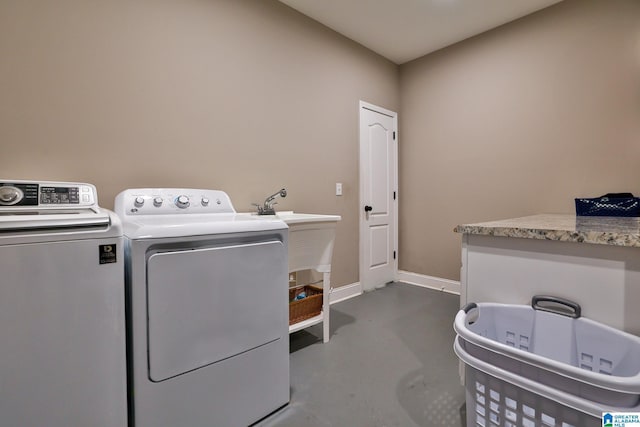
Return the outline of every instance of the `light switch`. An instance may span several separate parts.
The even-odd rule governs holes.
[[[336,183],[336,196],[342,196],[342,183]]]

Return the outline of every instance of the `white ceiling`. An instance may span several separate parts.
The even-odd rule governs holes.
[[[524,16],[559,2],[560,0],[279,0],[289,6],[396,63],[401,64]]]

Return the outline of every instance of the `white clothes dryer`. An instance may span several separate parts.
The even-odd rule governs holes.
[[[115,209],[123,221],[126,252],[126,283],[128,304],[130,420],[131,427],[176,427],[248,426],[286,404],[289,400],[288,281],[287,243],[288,233],[286,223],[272,218],[237,215],[227,194],[221,191],[193,189],[129,189],[116,196]]]
[[[59,427],[80,426],[123,427],[127,424],[126,380],[124,265],[121,223],[115,214],[98,206],[96,189],[93,185],[80,183],[42,182],[0,180],[0,426]]]

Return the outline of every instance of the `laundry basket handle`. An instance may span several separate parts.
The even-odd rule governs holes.
[[[460,309],[466,313],[467,313],[473,309],[477,308],[477,304],[473,302],[467,304],[463,307]]]
[[[553,313],[574,318],[579,318],[581,315],[581,309],[580,305],[572,301],[558,297],[541,295],[537,295],[532,298],[531,306],[536,310],[544,311]]]

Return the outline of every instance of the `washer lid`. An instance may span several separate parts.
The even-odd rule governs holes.
[[[233,213],[235,214],[212,214],[176,215],[125,217],[123,221],[124,235],[131,239],[176,237],[245,232],[252,232],[287,229],[288,227],[284,222],[274,217],[267,218]]]
[[[4,232],[34,230],[34,229],[45,230],[67,229],[74,228],[107,227],[111,221],[108,211],[96,208],[90,209],[67,210],[27,211],[0,212],[0,231]]]

